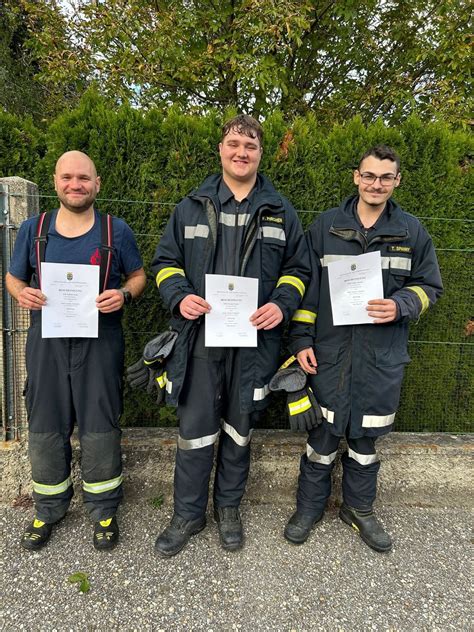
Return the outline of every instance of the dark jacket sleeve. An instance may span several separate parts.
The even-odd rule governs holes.
[[[286,209],[286,238],[285,257],[276,286],[271,294],[269,301],[278,305],[283,313],[285,321],[289,321],[305,294],[310,277],[310,265],[303,231],[295,210],[289,203]]]
[[[407,321],[417,319],[441,296],[443,289],[439,267],[434,247],[431,238],[423,227],[419,224],[419,231],[412,258],[412,266],[410,278],[405,286],[395,292],[389,297],[397,303],[399,319]]]
[[[321,264],[318,252],[317,245],[319,230],[319,222],[317,219],[311,226],[306,234],[305,247],[309,257],[311,269],[311,274],[309,284],[301,305],[294,313],[291,320],[289,333],[290,337],[289,342],[289,347],[290,353],[295,354],[299,351],[313,346],[315,337],[315,326],[319,303],[321,272]]]
[[[163,235],[157,247],[152,263],[152,270],[161,296],[166,306],[174,313],[181,300],[188,294],[197,294],[195,290],[186,277],[184,266],[184,224],[181,220],[182,209],[179,204],[173,212],[168,222]]]

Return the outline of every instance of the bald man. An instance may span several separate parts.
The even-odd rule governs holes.
[[[83,152],[71,151],[62,155],[56,164],[54,184],[60,203],[59,210],[26,220],[19,229],[6,282],[7,290],[22,308],[32,310],[26,348],[27,382],[25,390],[29,424],[29,453],[32,471],[35,517],[22,536],[21,545],[28,550],[38,550],[48,542],[55,524],[64,517],[72,497],[70,436],[77,422],[80,443],[84,502],[94,523],[93,545],[100,550],[112,548],[118,542],[119,532],[115,515],[122,497],[122,476],[119,420],[122,410],[122,381],[124,346],[121,325],[122,308],[142,293],[147,279],[133,233],[123,220],[101,215],[93,206],[101,184],[93,161]],[[43,262],[62,264],[100,265],[100,286],[96,300],[99,319],[98,337],[42,338],[41,311],[49,299],[41,290],[41,266]]]

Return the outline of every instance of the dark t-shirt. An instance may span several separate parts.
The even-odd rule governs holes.
[[[71,238],[62,236],[56,231],[55,226],[57,211],[53,211],[49,228],[45,256],[45,262],[100,265],[101,227],[100,214],[95,210],[95,221],[93,227],[86,233],[80,236]],[[107,289],[120,288],[122,280],[122,275],[127,275],[143,267],[142,261],[133,232],[123,220],[113,217],[113,251],[112,264]],[[38,215],[23,222],[18,232],[10,265],[9,272],[15,277],[29,283],[37,266],[34,239],[37,229]]]

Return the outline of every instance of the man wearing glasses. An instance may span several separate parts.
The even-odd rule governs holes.
[[[379,552],[389,551],[392,545],[391,539],[373,513],[379,464],[375,446],[376,438],[392,430],[397,411],[404,368],[410,360],[407,350],[409,320],[417,320],[442,293],[440,272],[431,238],[417,219],[402,210],[391,198],[394,190],[400,183],[400,160],[391,148],[381,145],[372,148],[363,155],[354,174],[354,183],[358,188],[358,194],[347,199],[338,207],[321,214],[308,229],[307,242],[312,264],[312,279],[301,306],[293,316],[290,333],[290,349],[309,376],[309,382],[322,410],[323,422],[309,432],[306,452],[301,459],[296,511],[286,526],[284,535],[291,543],[300,544],[306,541],[313,526],[321,519],[331,491],[331,475],[341,437],[346,437],[347,449],[342,456],[343,475],[342,484],[343,501],[339,515],[342,520],[353,527],[367,545]],[[384,295],[369,301],[366,307],[371,323],[334,326],[327,266],[344,258],[380,251]]]

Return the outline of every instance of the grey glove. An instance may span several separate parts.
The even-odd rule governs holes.
[[[155,337],[146,344],[141,358],[126,369],[126,378],[132,389],[143,389],[152,395],[156,388],[157,396],[156,403],[160,404],[164,398],[166,383],[166,373],[164,369],[164,361],[170,354],[172,350],[178,334],[173,331],[167,331]]]
[[[288,393],[287,404],[290,428],[295,431],[302,430],[310,430],[318,425],[322,422],[322,411],[310,387],[306,387],[307,377],[305,372],[299,367],[295,366],[279,370],[272,378],[269,384],[270,391],[278,391],[282,390]]]

